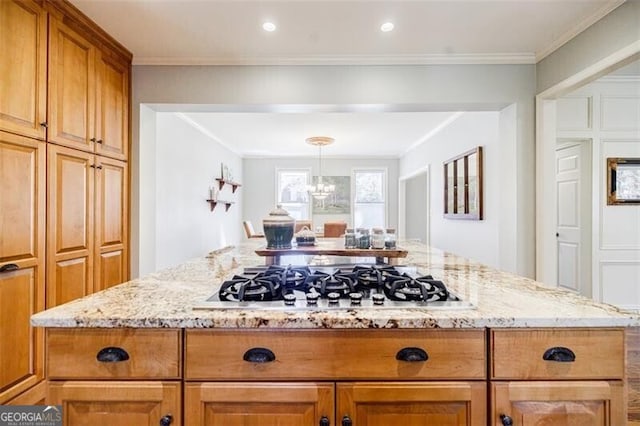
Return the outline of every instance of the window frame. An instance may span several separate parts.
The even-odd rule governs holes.
[[[355,220],[356,214],[356,206],[357,202],[356,199],[357,195],[356,188],[356,174],[360,172],[364,173],[371,172],[379,172],[383,173],[383,195],[384,199],[382,203],[383,205],[384,222],[383,227],[388,228],[389,206],[389,198],[388,167],[384,166],[372,166],[370,167],[356,167],[351,169],[351,191],[353,195],[352,198],[351,221],[354,228],[357,227]],[[379,203],[369,203],[372,204],[381,204]]]
[[[306,185],[309,185],[312,178],[311,174],[312,172],[311,167],[298,167],[294,168],[282,167],[276,167],[275,170],[275,192],[274,190],[275,205],[281,204],[286,211],[286,204],[306,204],[306,218],[300,220],[312,220],[312,214],[311,210],[312,206],[311,201],[311,196],[308,194],[306,203],[284,203],[279,200],[280,190],[280,177],[281,173],[286,172],[302,172],[306,173]]]

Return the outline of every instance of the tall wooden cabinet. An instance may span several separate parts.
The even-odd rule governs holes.
[[[0,5],[0,63],[0,129],[36,139],[45,140],[46,103],[47,13],[37,2],[26,0],[1,0]]]
[[[9,400],[43,379],[43,362],[42,358],[43,342],[42,331],[29,326],[29,317],[44,308],[45,283],[44,279],[45,265],[44,223],[45,201],[45,143],[40,141],[0,131],[0,358],[0,403]]]
[[[29,316],[38,311],[128,280],[128,170],[130,67],[131,55],[66,0],[0,0],[0,167],[0,342],[0,403],[33,403],[42,401],[45,386],[33,386],[42,380],[42,334],[29,326]],[[31,388],[34,395],[19,394]]]

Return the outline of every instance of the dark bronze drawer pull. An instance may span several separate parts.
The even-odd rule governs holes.
[[[348,415],[345,415],[342,419],[342,426],[352,426],[353,422],[352,421]]]
[[[167,414],[160,419],[159,425],[162,426],[170,426],[173,420],[173,416],[171,414]]]
[[[426,351],[420,348],[416,347],[406,347],[397,352],[396,357],[397,360],[409,362],[424,362],[428,360],[428,355]]]
[[[511,426],[513,425],[513,421],[511,417],[507,415],[503,414],[500,414],[500,416],[501,422],[503,426]]]
[[[319,426],[330,426],[330,422],[328,418],[326,416],[322,416],[319,422]]]
[[[124,349],[117,347],[105,347],[99,351],[96,357],[98,361],[107,363],[118,362],[129,360],[129,355]]]
[[[543,355],[543,360],[547,361],[562,362],[575,362],[576,357],[574,352],[570,349],[565,347],[553,347],[546,350]]]
[[[15,271],[19,269],[19,266],[16,264],[6,264],[1,267],[0,268],[0,273],[6,272],[10,272]]]
[[[274,353],[270,349],[257,347],[256,348],[252,348],[248,350],[244,353],[243,360],[254,363],[266,363],[275,361],[276,357]]]

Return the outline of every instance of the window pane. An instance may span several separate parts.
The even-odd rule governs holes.
[[[385,227],[385,207],[384,203],[355,203],[354,210],[354,217],[355,227],[373,228],[374,227]]]
[[[308,202],[308,194],[306,190],[308,172],[302,172],[280,171],[279,176],[278,201],[281,203],[295,202],[302,203]]]
[[[369,172],[355,172],[355,202],[384,202],[384,171],[373,171]]]
[[[465,180],[464,176],[465,172],[464,167],[464,159],[460,159],[456,161],[457,167],[457,209],[456,213],[461,214],[466,213],[465,200]]]

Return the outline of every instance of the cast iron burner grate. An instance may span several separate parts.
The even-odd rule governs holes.
[[[398,276],[388,276],[384,285],[384,290],[385,294],[390,300],[401,301],[423,301],[428,302],[448,300],[450,295],[444,284],[440,281],[436,280],[430,275],[415,278],[405,274]]]
[[[330,272],[315,271],[307,278],[304,291],[307,292],[316,292],[322,297],[326,297],[330,293],[338,293],[341,297],[345,297],[352,293],[356,292],[356,282],[357,284],[356,273],[338,270]]]
[[[233,302],[246,301],[269,301],[282,299],[281,284],[273,275],[266,276],[261,274],[250,276],[244,276],[236,275],[230,280],[223,282],[218,294],[221,301]]]

